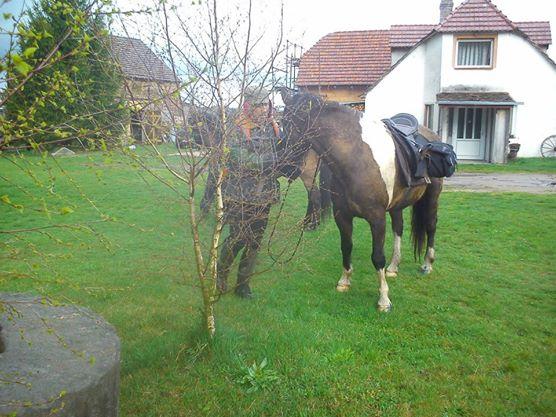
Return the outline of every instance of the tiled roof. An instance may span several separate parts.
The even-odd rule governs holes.
[[[372,85],[390,68],[391,62],[390,35],[388,30],[371,30],[365,31],[337,32],[329,34],[322,38],[302,56],[296,85],[302,86],[317,85]]]
[[[424,25],[392,25],[390,31],[390,44],[391,48],[410,48],[425,37],[427,35],[437,26],[435,25],[430,25],[426,24]]]
[[[540,46],[548,46],[552,44],[550,22],[546,21],[541,21],[539,22],[515,22],[516,26],[532,40],[532,41]]]
[[[390,31],[390,44],[391,48],[410,48],[430,33],[437,25],[418,24],[420,25],[392,25]],[[518,29],[528,36],[533,42],[540,46],[547,47],[552,44],[550,21],[539,21],[537,22],[514,22]],[[466,31],[470,29],[465,28]]]
[[[125,77],[133,79],[163,82],[177,82],[172,71],[144,42],[139,39],[115,36],[111,36],[110,42],[113,53],[120,66]]]
[[[435,29],[439,32],[460,32],[464,31],[475,32],[508,32],[516,29],[516,25],[511,21],[489,0],[466,0],[461,4]]]
[[[485,102],[508,103],[515,103],[514,99],[506,92],[446,92],[437,94],[437,99],[440,105],[442,101],[449,102]]]

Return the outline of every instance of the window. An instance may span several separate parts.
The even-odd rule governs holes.
[[[456,68],[492,68],[494,39],[458,39],[457,44]]]

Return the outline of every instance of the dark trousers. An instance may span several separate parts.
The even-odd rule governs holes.
[[[236,293],[241,296],[250,296],[249,280],[253,272],[257,257],[268,221],[271,205],[248,205],[243,204],[225,209],[225,219],[230,228],[229,233],[222,245],[218,263],[218,286],[221,292],[227,291],[227,279],[234,260],[238,256],[239,252],[243,250],[240,261],[237,280]]]

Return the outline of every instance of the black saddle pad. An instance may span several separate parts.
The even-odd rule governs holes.
[[[417,119],[413,115],[405,113],[399,113],[389,119],[394,128],[406,136],[412,135],[418,132],[419,125]]]

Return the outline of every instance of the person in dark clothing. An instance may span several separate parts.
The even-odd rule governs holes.
[[[221,292],[227,292],[227,279],[234,260],[242,249],[235,292],[240,297],[247,298],[252,296],[249,281],[254,269],[258,253],[268,222],[271,205],[279,201],[279,184],[277,179],[280,174],[276,146],[279,139],[279,129],[272,116],[272,106],[267,92],[259,88],[249,88],[244,92],[245,102],[242,112],[235,122],[237,128],[235,134],[229,138],[229,156],[222,188],[224,208],[224,222],[229,225],[229,234],[223,242],[218,262],[218,287]]]

